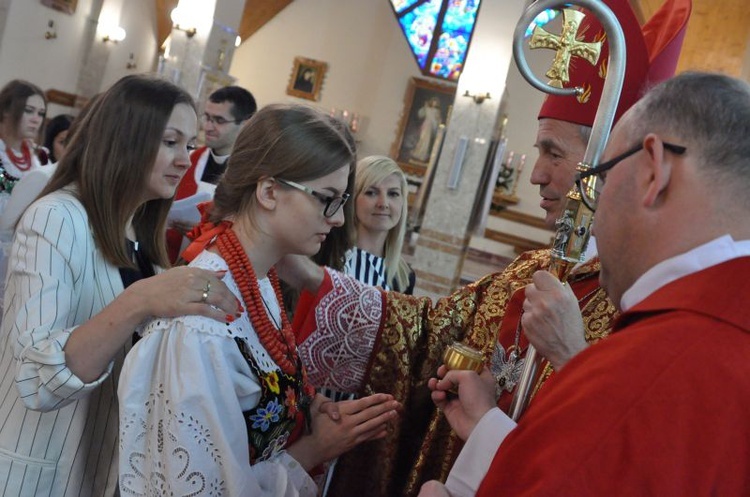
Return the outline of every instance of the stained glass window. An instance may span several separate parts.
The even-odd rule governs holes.
[[[390,0],[392,7],[408,43],[423,74],[439,78],[456,81],[461,73],[473,32],[481,0]]]
[[[558,10],[548,9],[540,13],[529,26],[525,33],[526,37],[531,36],[536,26],[542,27],[553,19],[558,15]]]

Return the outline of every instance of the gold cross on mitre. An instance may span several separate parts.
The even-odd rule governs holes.
[[[583,58],[593,65],[597,63],[602,47],[602,42],[585,42],[577,40],[578,29],[585,16],[581,11],[570,9],[563,9],[563,28],[560,36],[552,34],[537,25],[528,44],[531,49],[544,48],[556,50],[555,57],[551,67],[545,75],[551,79],[549,85],[554,87],[561,88],[570,81],[569,74],[569,68],[572,56]]]

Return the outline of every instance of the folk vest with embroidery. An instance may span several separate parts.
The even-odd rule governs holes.
[[[245,341],[235,337],[239,350],[258,379],[261,387],[261,396],[257,406],[243,413],[246,423],[251,464],[269,459],[299,438],[308,424],[310,406],[312,399],[310,395],[304,388],[304,374],[301,362],[297,356],[297,371],[294,376],[286,374],[279,369],[269,372],[262,371]]]

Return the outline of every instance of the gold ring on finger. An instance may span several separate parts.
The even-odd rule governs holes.
[[[208,291],[205,291],[202,293],[201,302],[206,303],[209,296],[209,295]]]

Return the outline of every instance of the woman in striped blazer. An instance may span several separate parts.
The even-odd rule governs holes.
[[[66,154],[39,199],[29,207],[18,223],[9,263],[2,329],[2,356],[0,360],[0,494],[7,496],[114,496],[117,485],[118,412],[116,386],[122,361],[138,325],[151,316],[198,314],[225,321],[226,315],[238,313],[238,303],[215,272],[186,267],[160,272],[167,260],[164,242],[164,226],[175,188],[189,165],[188,155],[197,134],[197,119],[193,100],[185,91],[168,82],[136,74],[122,79],[93,103],[88,113],[78,123]]]

